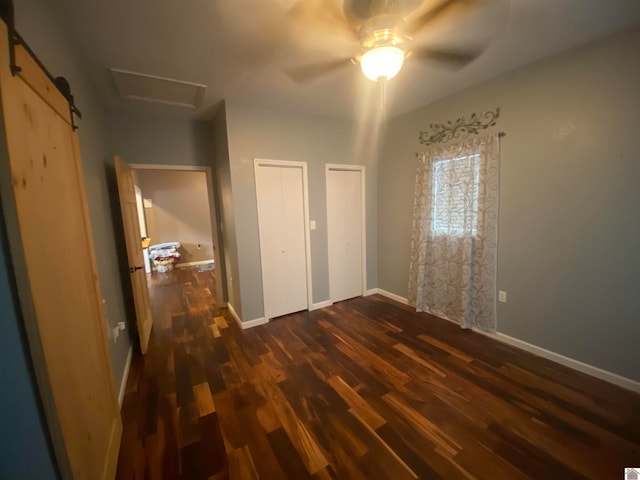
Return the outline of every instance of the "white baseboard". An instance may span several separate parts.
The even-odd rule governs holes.
[[[240,327],[240,328],[245,329],[251,328],[256,326],[261,325],[268,323],[268,319],[262,317],[244,322],[240,318],[230,302],[227,302],[227,306],[230,312]]]
[[[230,302],[227,302],[227,307],[229,310],[233,317],[241,328],[242,328],[242,322],[240,318],[236,312],[233,306]]]
[[[180,263],[175,264],[175,268],[184,268],[192,266],[202,265],[205,264],[214,263],[214,262],[214,259],[206,260],[192,262]]]
[[[573,369],[635,392],[640,393],[640,382],[580,361],[546,349],[499,332],[492,333],[473,328],[473,331],[494,339],[497,341],[507,344]],[[405,304],[408,304],[407,299],[380,289],[373,289],[366,292],[369,295],[377,293]],[[438,318],[454,323],[459,326],[459,322],[453,320],[439,315]]]
[[[581,372],[606,381],[632,391],[640,393],[640,382],[594,366],[535,345],[499,332],[495,333],[489,333],[475,329],[473,330],[501,342],[521,349]]]
[[[321,302],[315,303],[310,306],[309,311],[312,311],[328,307],[334,304],[331,300],[330,300],[329,300]]]
[[[123,372],[119,393],[118,398],[118,402],[121,409],[122,407],[125,393],[131,364],[133,351],[133,347],[131,346],[128,353]]]
[[[365,291],[365,296],[367,296],[375,294],[379,294],[386,297],[404,304],[409,305],[408,299],[404,297],[398,295],[379,288],[376,288]]]
[[[244,322],[241,323],[241,328],[246,329],[252,328],[261,325],[265,324],[269,322],[269,320],[263,317],[262,317]]]

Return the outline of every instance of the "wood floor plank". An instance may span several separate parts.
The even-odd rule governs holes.
[[[210,388],[209,383],[205,382],[193,386],[193,390],[199,416],[203,417],[215,412],[215,407],[212,396]]]
[[[389,406],[398,412],[408,422],[414,425],[419,432],[427,439],[431,441],[440,451],[451,457],[455,456],[462,448],[458,443],[439,428],[432,422],[413,409],[408,405],[397,395],[393,393],[389,393],[383,397],[383,401],[387,402]]]
[[[350,413],[365,427],[376,440],[375,444],[388,452],[390,456],[394,459],[401,468],[404,469],[406,474],[413,478],[418,478],[417,474],[412,470],[397,452],[393,450],[363,418],[359,416],[357,412],[351,411]]]
[[[234,480],[259,480],[259,477],[256,471],[252,456],[247,446],[245,444],[243,447],[230,451],[228,455],[229,463],[229,470],[230,478]]]
[[[401,459],[403,463],[407,465],[408,470],[421,479],[429,479],[438,480],[442,477],[434,470],[401,439],[386,422],[385,424],[376,429],[376,433],[388,447],[391,451]]]
[[[219,329],[224,329],[228,328],[228,324],[223,316],[218,315],[213,318],[215,324],[218,328]]]
[[[460,350],[449,345],[431,336],[427,335],[418,335],[418,338],[445,351],[458,358],[468,363],[474,359]]]
[[[213,337],[215,338],[219,338],[221,335],[220,330],[217,324],[211,324],[210,323],[209,328],[211,331]]]
[[[123,434],[116,478],[120,480],[335,479],[459,479],[516,480],[528,478],[561,479],[618,479],[626,466],[640,465],[640,395],[625,390],[483,336],[378,295],[350,299],[313,312],[301,312],[243,331],[227,310],[214,305],[216,287],[212,273],[186,268],[149,276],[154,327],[146,356],[133,357],[122,406]]]
[[[208,477],[228,471],[228,467],[226,451],[218,419],[216,412],[199,418],[200,435],[203,458],[205,465],[205,471]]]
[[[182,478],[194,480],[206,480],[208,476],[206,474],[203,451],[202,450],[202,446],[200,442],[195,442],[181,448],[181,470]]]
[[[234,410],[230,392],[228,391],[217,392],[213,395],[214,403],[217,409],[219,423],[225,447],[226,452],[239,449],[245,444],[244,436],[244,432],[240,422],[237,416],[237,412]]]
[[[251,454],[253,465],[258,478],[287,478],[285,473],[268,441],[267,435],[262,429],[254,411],[250,408],[245,408],[237,412],[238,417],[248,449]],[[294,450],[292,453],[296,454]]]
[[[396,344],[392,347],[402,353],[417,363],[421,366],[433,372],[437,375],[441,377],[446,378],[447,375],[440,369],[434,366],[433,363],[428,361],[424,359],[417,353],[409,347],[405,345],[401,344]]]
[[[186,405],[177,407],[178,425],[178,443],[181,448],[197,442],[200,440],[200,435],[198,425],[198,412],[195,403],[190,403]]]
[[[268,433],[267,437],[272,448],[279,462],[288,478],[303,479],[311,478],[300,457],[293,452],[295,448],[286,432],[281,427]]]
[[[282,381],[287,379],[287,374],[275,357],[272,351],[267,353],[260,355],[261,363],[255,367],[260,373],[264,377],[271,379],[275,383],[279,383]]]
[[[328,382],[353,410],[369,427],[375,430],[387,422],[374,410],[373,410],[369,404],[339,376],[335,376],[328,379]]]
[[[277,387],[269,382],[264,382],[263,385],[267,400],[273,408],[278,419],[284,428],[306,467],[308,472],[313,475],[327,466],[328,462],[314,439],[300,419],[295,413],[282,393]]]

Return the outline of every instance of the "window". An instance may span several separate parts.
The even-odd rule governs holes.
[[[446,235],[457,236],[470,235],[475,236],[477,232],[479,175],[480,154],[472,155],[445,159],[434,162],[432,174],[434,184],[433,213],[433,221],[432,230],[435,235]]]
[[[499,189],[499,135],[490,135],[447,145],[435,145],[420,153],[416,173],[413,226],[412,234],[408,300],[416,309],[459,321],[464,328],[476,328],[494,333],[496,326],[496,285]]]

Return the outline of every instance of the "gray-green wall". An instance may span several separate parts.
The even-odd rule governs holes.
[[[503,109],[496,128],[508,133],[501,143],[501,193],[498,259],[498,289],[508,291],[508,304],[498,304],[498,332],[636,380],[640,380],[640,174],[640,53],[640,29],[634,29],[589,46],[544,60],[444,99],[389,121],[380,157],[378,206],[379,242],[379,287],[406,298],[416,150],[421,150],[417,134],[431,123],[439,123],[499,106]]]
[[[112,112],[107,115],[108,120],[107,124],[110,142],[115,154],[119,155],[126,163],[139,164],[212,166],[212,153],[209,139],[210,133],[208,123],[194,120],[158,117]]]
[[[374,127],[359,129],[358,124],[341,120],[302,114],[279,112],[235,105],[226,102],[226,124],[229,149],[231,189],[239,267],[238,278],[241,295],[242,321],[248,321],[264,317],[254,165],[254,158],[307,162],[308,170],[310,219],[317,221],[317,229],[310,232],[313,294],[313,303],[319,303],[329,300],[325,180],[325,163],[361,164],[366,166],[367,251],[367,288],[376,287],[377,269],[377,234],[376,207],[377,184],[376,145],[371,137],[361,133],[373,131]]]
[[[226,116],[226,105],[222,104],[218,110],[211,124],[211,128],[214,139],[214,160],[217,183],[217,206],[219,210],[219,232],[223,247],[222,255],[225,272],[226,299],[238,315],[242,318],[242,307],[241,296],[238,279],[239,273],[238,251],[237,247],[234,208],[231,178],[231,173]]]

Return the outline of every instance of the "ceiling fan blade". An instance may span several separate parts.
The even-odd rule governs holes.
[[[465,49],[445,49],[426,47],[420,47],[412,50],[411,57],[421,60],[431,61],[435,61],[447,67],[455,70],[459,69],[472,62],[482,54],[485,48]]]
[[[303,0],[297,0],[289,10],[286,15],[287,19],[303,26],[306,24],[318,29],[335,31],[347,36],[350,39],[356,41],[359,39],[358,34],[351,25],[338,5],[335,1]]]
[[[311,64],[292,68],[286,70],[285,74],[295,82],[301,84],[308,83],[316,79],[334,72],[353,63],[350,57],[315,64]]]
[[[442,18],[452,11],[457,6],[473,7],[479,2],[475,1],[463,0],[439,0],[434,6],[409,23],[408,28],[409,34],[414,35],[428,25]]]

